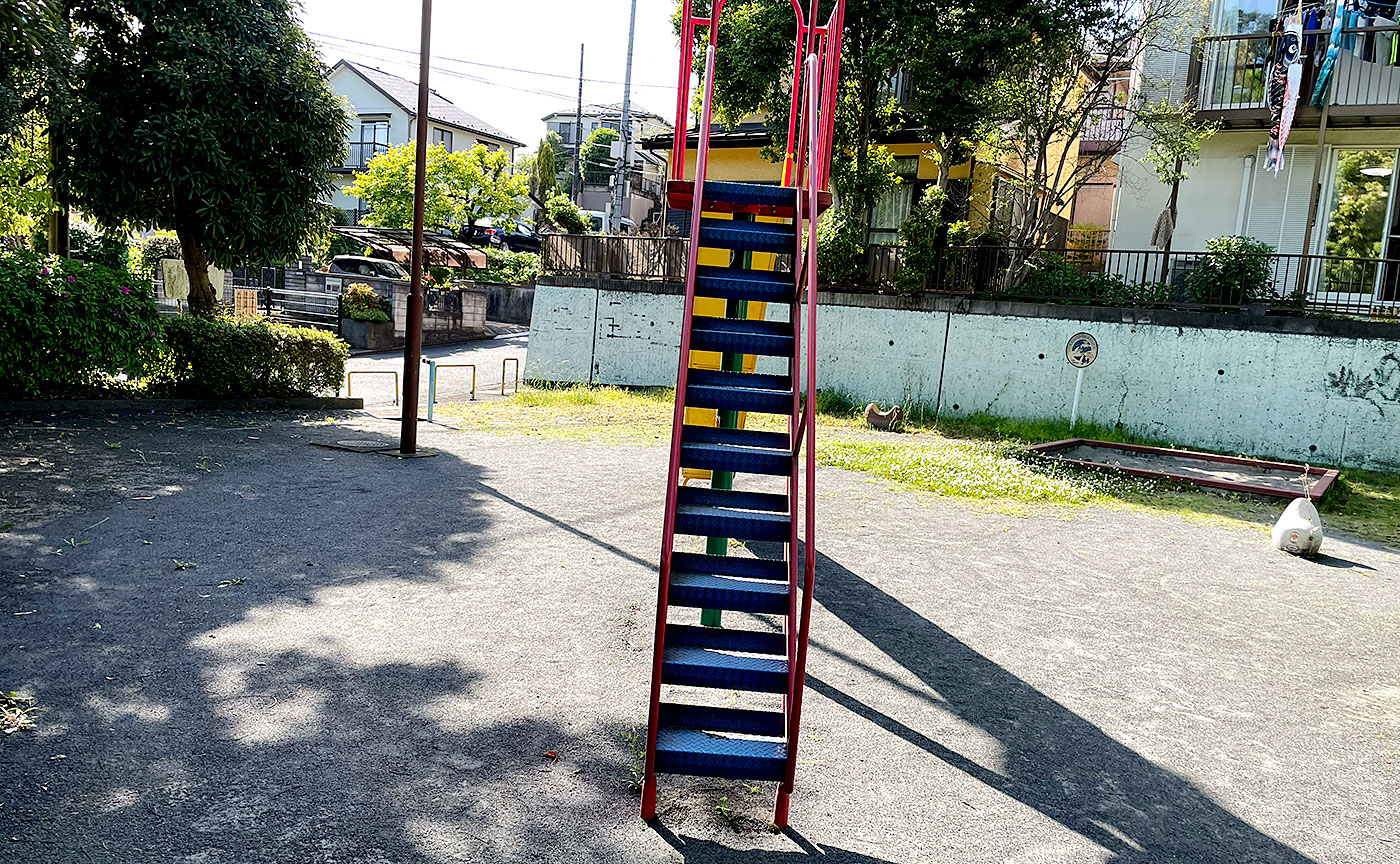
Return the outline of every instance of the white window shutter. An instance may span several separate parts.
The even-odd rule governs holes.
[[[1308,252],[1303,247],[1317,147],[1309,145],[1288,145],[1285,149],[1284,167],[1278,174],[1265,168],[1265,147],[1260,147],[1257,154],[1245,233],[1250,237],[1271,244],[1280,254],[1299,254]],[[1325,219],[1325,214],[1319,213],[1319,223]]]

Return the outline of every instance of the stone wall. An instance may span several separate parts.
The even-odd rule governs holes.
[[[1400,324],[1345,320],[1118,309],[823,292],[819,295],[818,384],[862,401],[924,405],[944,416],[963,416],[983,411],[1007,417],[1068,418],[1077,372],[1065,359],[1065,341],[1079,330],[1093,334],[1101,345],[1098,360],[1086,371],[1079,412],[1083,420],[1122,427],[1188,445],[1324,464],[1400,469]],[[525,374],[529,379],[639,386],[674,386],[682,307],[679,286],[618,281],[567,285],[538,281]],[[758,371],[780,372],[776,358],[761,358]],[[787,309],[770,305],[769,318],[785,318]]]

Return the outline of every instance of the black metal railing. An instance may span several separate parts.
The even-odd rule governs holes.
[[[1097,231],[1090,236],[1072,237],[1067,247],[1055,250],[993,246],[947,247],[924,257],[930,262],[920,282],[922,292],[1008,300],[1127,307],[1160,307],[1186,310],[1327,313],[1391,320],[1400,316],[1400,261],[1324,255],[1175,252],[1103,249]],[[588,235],[546,235],[542,249],[541,272],[547,275],[677,281],[685,277],[685,239]],[[907,261],[902,246],[867,246],[865,276],[856,284],[828,286],[849,290],[892,290]]]
[[[625,278],[671,281],[685,279],[688,239],[638,236],[547,234],[541,238],[541,272],[566,276],[617,276]]]
[[[371,159],[380,154],[388,151],[389,145],[383,142],[367,141],[349,141],[347,145],[348,152],[343,164],[343,168],[360,170],[365,168]]]
[[[1266,69],[1276,39],[1268,33],[1204,37],[1196,42],[1190,75],[1194,85],[1198,110],[1217,111],[1265,108]],[[1400,26],[1347,28],[1343,30],[1343,48],[1334,63],[1328,101],[1335,106],[1400,106],[1400,66],[1390,62],[1392,40],[1400,39]],[[1299,108],[1309,104],[1330,40],[1330,30],[1304,31],[1301,55],[1302,75],[1299,97]]]

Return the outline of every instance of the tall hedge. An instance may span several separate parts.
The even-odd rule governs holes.
[[[146,375],[159,363],[161,326],[151,283],[119,269],[23,251],[0,251],[0,397],[15,398],[82,396],[109,390]]]

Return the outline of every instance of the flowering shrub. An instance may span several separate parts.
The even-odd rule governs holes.
[[[349,346],[332,333],[310,328],[300,328],[264,320],[242,322],[229,318],[200,318],[175,318],[166,323],[166,344],[169,350],[169,366],[162,387],[177,396],[198,398],[300,397],[334,393],[343,379]]]
[[[10,398],[46,398],[87,395],[145,375],[159,360],[161,327],[151,284],[122,270],[24,251],[0,251],[0,376],[0,395]]]

